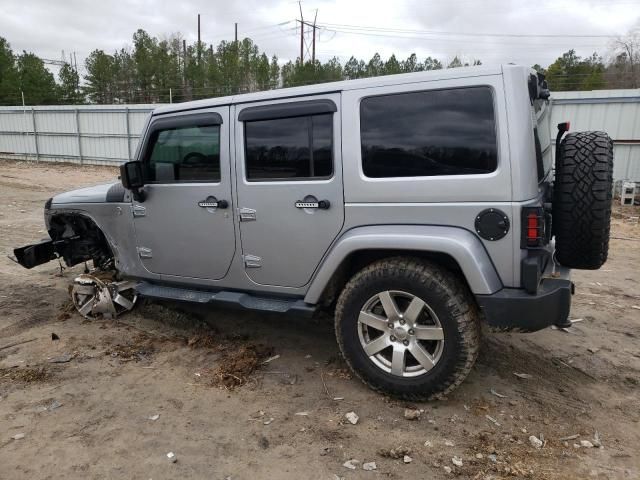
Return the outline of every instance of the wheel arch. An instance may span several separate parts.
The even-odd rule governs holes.
[[[45,210],[45,222],[49,231],[49,217],[63,215],[80,217],[90,221],[100,230],[113,255],[115,269],[124,277],[153,278],[159,278],[158,276],[147,271],[140,261],[137,249],[137,244],[130,203],[102,202],[104,203],[77,204],[51,205],[51,209]]]
[[[386,225],[378,226],[357,227],[344,233],[335,243],[323,259],[312,280],[304,301],[313,304],[321,303],[329,304],[354,273],[368,264],[379,259],[401,255],[428,259],[460,273],[473,294],[491,294],[502,288],[502,283],[490,258],[479,239],[472,233],[462,228],[441,226]]]
[[[53,209],[46,212],[46,224],[49,235],[54,241],[72,237],[79,237],[70,240],[58,247],[59,252],[69,267],[90,259],[97,261],[107,262],[109,258],[115,260],[117,255],[117,250],[104,229],[95,218],[86,212],[72,209]]]

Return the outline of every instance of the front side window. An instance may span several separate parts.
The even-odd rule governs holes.
[[[151,182],[163,183],[180,182],[220,182],[220,125],[202,125],[158,130],[152,133],[148,157],[145,163],[147,180]]]
[[[492,91],[488,86],[394,94],[362,99],[360,110],[362,165],[365,176],[374,178],[480,174],[490,173],[497,168],[496,130]]]
[[[318,179],[331,177],[333,170],[333,123],[332,113],[297,117],[250,121],[245,121],[246,173],[247,180],[252,181]]]

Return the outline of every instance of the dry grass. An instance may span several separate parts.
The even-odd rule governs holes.
[[[31,368],[30,366],[25,368],[4,368],[0,369],[0,383],[7,381],[13,382],[30,383],[40,382],[49,378],[49,372],[43,367]]]

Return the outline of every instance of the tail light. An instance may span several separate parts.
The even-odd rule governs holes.
[[[544,246],[545,240],[545,213],[543,207],[526,207],[522,209],[521,234],[521,248],[539,248]]]

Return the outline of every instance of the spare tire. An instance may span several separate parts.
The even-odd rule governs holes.
[[[613,141],[604,131],[568,133],[561,142],[556,158],[553,210],[553,229],[556,240],[556,258],[559,263],[570,268],[581,269],[598,269],[606,262],[608,252],[612,195],[613,159]]]

